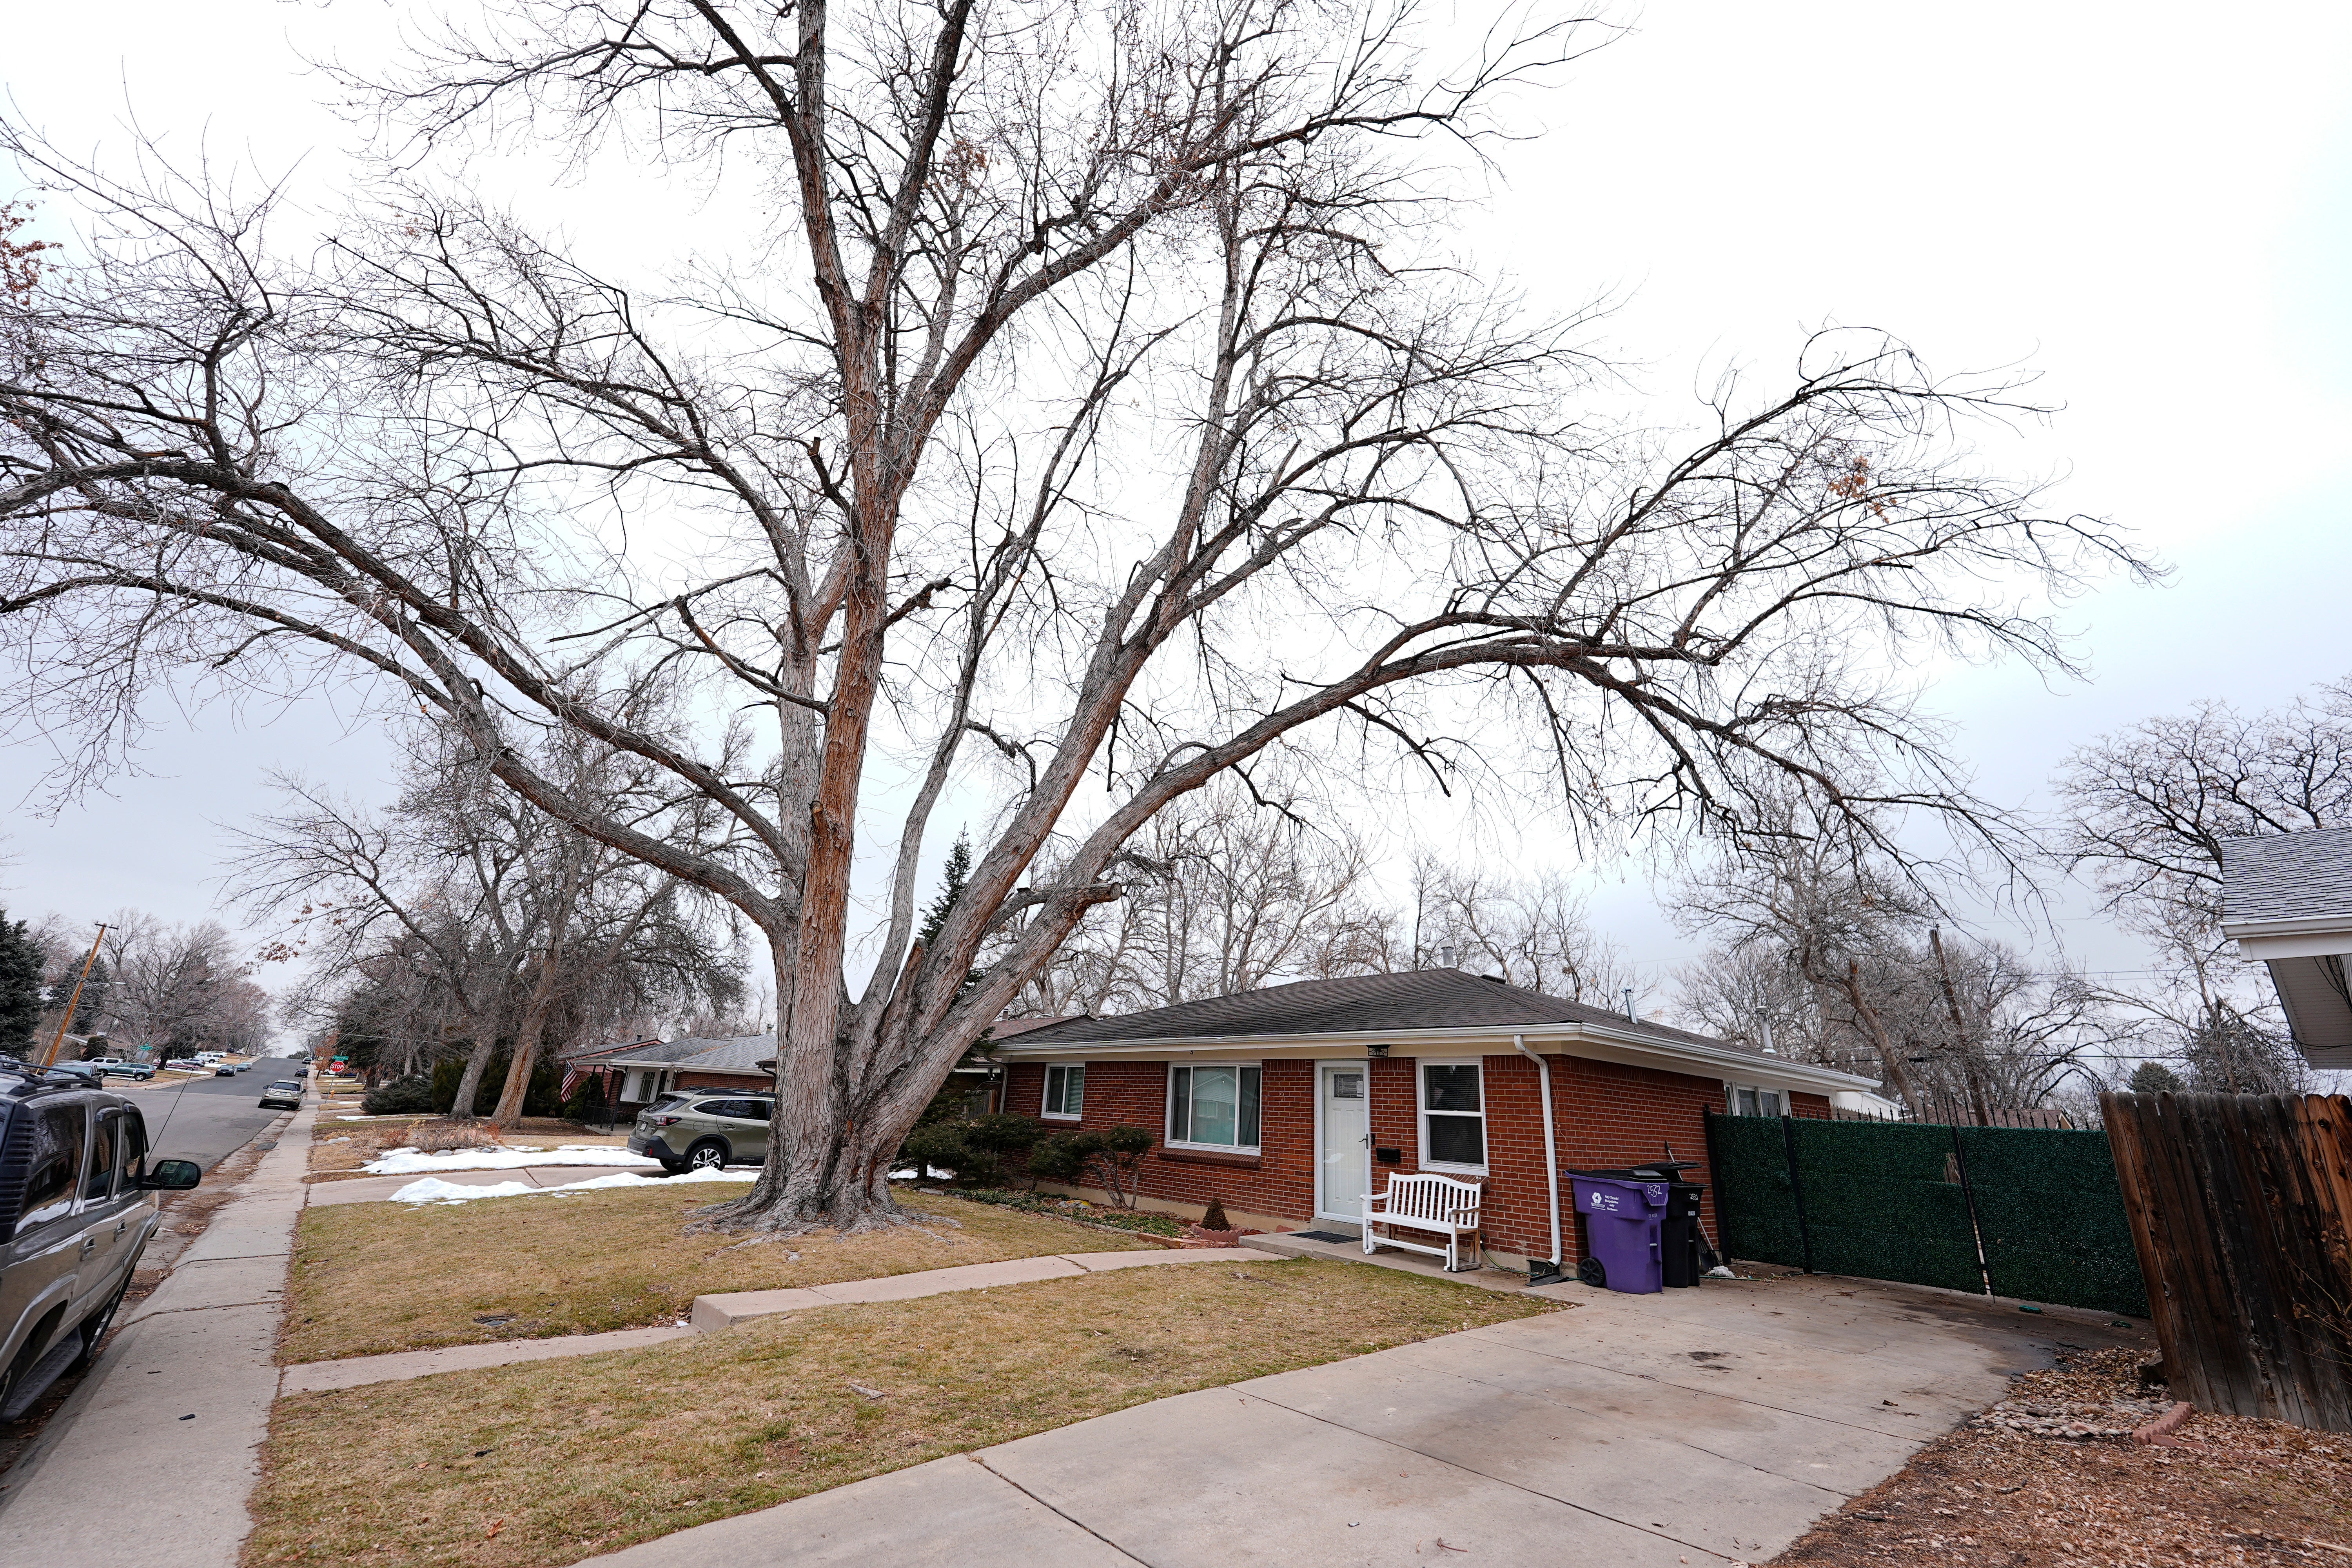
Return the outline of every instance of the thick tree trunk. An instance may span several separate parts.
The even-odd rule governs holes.
[[[475,1115],[474,1108],[480,1084],[495,1044],[494,1038],[480,1035],[473,1045],[448,1115],[455,1118],[469,1120]]]
[[[929,1100],[929,1090],[917,1094],[908,1081],[887,1096],[865,1093],[866,1064],[854,1062],[845,1041],[795,1056],[781,1043],[790,1037],[779,1027],[778,1100],[762,1171],[749,1194],[703,1210],[697,1229],[784,1237],[818,1230],[854,1232],[916,1222],[895,1204],[887,1180],[901,1144]],[[872,1060],[905,1059],[914,1047],[904,1036],[887,1031],[875,1044]],[[774,950],[780,982],[790,982],[792,943],[778,942]],[[842,1106],[838,1121],[822,1113]]]
[[[520,1024],[508,1074],[489,1123],[496,1131],[510,1131],[521,1117],[552,1000],[552,986],[542,983],[528,1005]]]

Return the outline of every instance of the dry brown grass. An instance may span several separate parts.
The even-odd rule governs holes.
[[[317,1128],[309,1155],[308,1171],[310,1178],[338,1178],[366,1174],[362,1166],[391,1149],[412,1146],[432,1149],[486,1147],[498,1144],[512,1147],[550,1148],[568,1144],[619,1147],[625,1144],[626,1134],[598,1134],[574,1123],[544,1118],[525,1120],[517,1131],[500,1139],[473,1124],[421,1117],[355,1123],[320,1122]]]
[[[360,1204],[304,1210],[298,1228],[282,1361],[307,1362],[461,1343],[605,1331],[675,1321],[698,1294],[812,1285],[1062,1252],[1129,1250],[1146,1245],[1056,1219],[901,1192],[900,1202],[920,1212],[952,1215],[960,1224],[746,1246],[728,1237],[681,1234],[696,1211],[729,1191],[699,1184],[674,1191],[658,1188],[488,1199],[446,1207]]]
[[[1388,1269],[1305,1258],[1229,1263],[1139,1268],[894,1304],[825,1309],[636,1352],[488,1370],[286,1399],[275,1408],[245,1562],[477,1568],[549,1568],[690,1526],[1167,1396],[1553,1310],[1553,1304]]]

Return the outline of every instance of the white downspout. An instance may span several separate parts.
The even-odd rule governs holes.
[[[1514,1035],[1514,1046],[1517,1050],[1535,1062],[1539,1072],[1551,1240],[1550,1261],[1556,1274],[1562,1260],[1558,1161],[1555,1138],[1551,1083],[1548,1062],[1539,1055],[1528,1049],[1522,1035]]]

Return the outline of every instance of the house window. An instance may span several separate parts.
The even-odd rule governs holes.
[[[1727,1101],[1733,1115],[1779,1118],[1784,1113],[1785,1107],[1781,1091],[1773,1089],[1727,1084]]]
[[[1260,1142],[1261,1068],[1257,1065],[1219,1064],[1171,1067],[1167,1142],[1171,1144],[1238,1151],[1256,1151]]]
[[[1083,1064],[1047,1066],[1042,1111],[1045,1116],[1076,1120],[1082,1115],[1085,1068]]]
[[[1425,1062],[1421,1063],[1421,1163],[1425,1167],[1459,1169],[1482,1173],[1486,1168],[1482,1068],[1477,1062]]]

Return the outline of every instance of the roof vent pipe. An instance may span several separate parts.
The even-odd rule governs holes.
[[[1546,1058],[1527,1047],[1523,1035],[1513,1035],[1514,1048],[1536,1063],[1539,1075],[1551,1243],[1550,1273],[1555,1279],[1559,1276],[1562,1256],[1558,1159],[1555,1138],[1550,1072]]]
[[[1623,1007],[1624,1014],[1630,1023],[1638,1021],[1634,1005],[1634,989],[1628,985],[1622,989]]]

